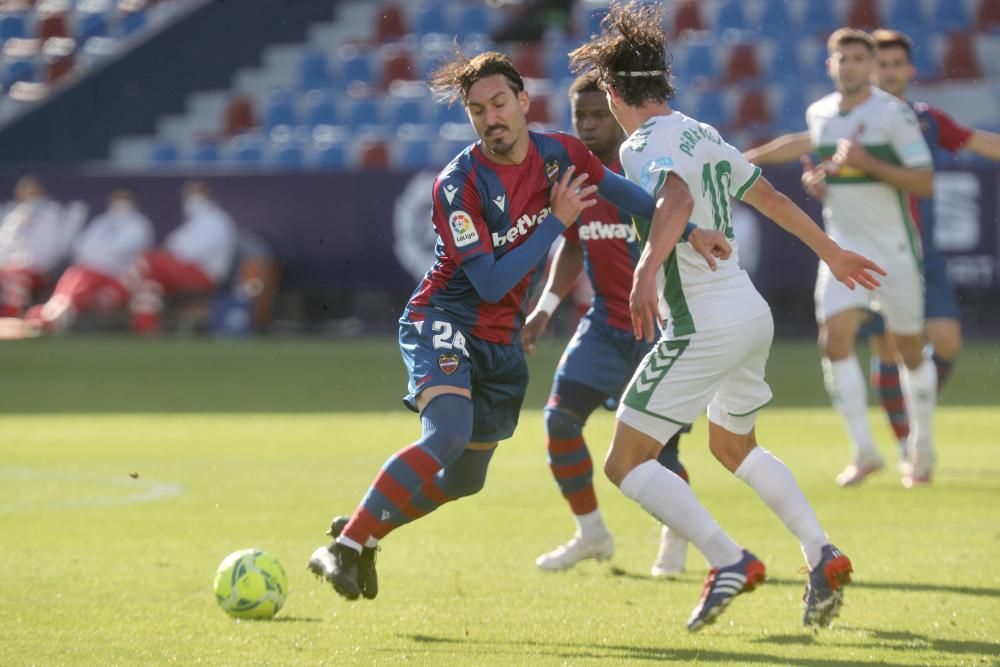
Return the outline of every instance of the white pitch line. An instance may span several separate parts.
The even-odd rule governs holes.
[[[0,480],[31,482],[84,482],[117,487],[135,488],[135,492],[119,496],[96,496],[76,498],[65,500],[42,501],[37,503],[25,502],[0,505],[0,514],[5,513],[45,510],[124,506],[158,501],[181,495],[184,491],[182,484],[150,479],[130,479],[123,473],[121,478],[68,471],[5,467],[0,469]]]

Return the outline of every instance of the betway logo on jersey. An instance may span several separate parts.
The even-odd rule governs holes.
[[[509,243],[512,244],[520,237],[525,235],[533,228],[542,223],[552,210],[548,207],[542,209],[539,213],[532,215],[525,214],[521,216],[511,228],[503,235],[497,232],[492,232],[492,239],[494,248],[499,248]]]
[[[635,229],[632,225],[620,223],[605,223],[598,221],[593,221],[579,226],[579,236],[582,241],[614,240],[619,239],[630,243],[636,241],[636,233]]]

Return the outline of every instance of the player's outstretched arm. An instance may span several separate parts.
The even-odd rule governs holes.
[[[964,147],[968,150],[976,154],[991,160],[1000,161],[1000,134],[981,130],[974,130],[972,135]]]
[[[462,267],[480,297],[490,303],[497,303],[529,272],[547,252],[553,242],[579,215],[584,209],[597,204],[593,196],[597,186],[585,186],[587,173],[573,178],[574,167],[570,165],[559,182],[553,185],[550,194],[551,212],[523,243],[507,252],[498,259],[491,254],[483,254],[466,261]]]
[[[871,290],[881,284],[873,274],[887,275],[885,270],[866,257],[843,249],[826,234],[793,202],[783,194],[776,190],[766,178],[760,177],[743,197],[743,201],[749,204],[787,231],[801,240],[823,261],[827,264],[836,278],[852,289],[857,284]]]
[[[583,267],[584,261],[582,244],[577,240],[565,238],[556,252],[544,290],[533,312],[529,315],[521,332],[522,345],[528,354],[534,352],[537,340],[544,332],[552,314],[561,302],[572,290]]]
[[[769,165],[786,163],[798,160],[812,150],[811,140],[808,132],[800,132],[781,136],[761,146],[748,150],[744,154],[749,161],[759,165]]]
[[[652,218],[649,236],[634,273],[632,291],[630,297],[630,308],[634,332],[637,340],[642,339],[652,343],[658,336],[657,326],[663,324],[659,309],[658,275],[662,270],[662,266],[677,245],[694,209],[694,201],[686,183],[674,173],[670,173],[660,191],[656,210]]]

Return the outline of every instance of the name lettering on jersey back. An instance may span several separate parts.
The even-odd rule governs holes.
[[[593,221],[579,226],[579,236],[582,241],[619,240],[624,240],[628,243],[635,242],[637,237],[635,228],[631,225],[620,223],[605,223],[598,221]]]
[[[693,157],[693,151],[696,144],[704,138],[720,146],[722,142],[721,136],[703,127],[686,130],[681,134],[681,142],[679,146],[680,150],[690,157]]]
[[[547,206],[538,213],[534,215],[524,214],[511,227],[504,235],[497,232],[492,232],[492,239],[494,248],[499,248],[509,243],[512,244],[520,237],[525,235],[533,228],[542,223],[552,210]]]

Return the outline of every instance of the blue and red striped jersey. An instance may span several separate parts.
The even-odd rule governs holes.
[[[973,130],[959,124],[946,113],[937,108],[922,102],[910,104],[918,118],[924,136],[933,153],[943,150],[953,153],[958,152],[972,138]],[[937,260],[938,254],[934,241],[934,205],[933,198],[920,198],[910,195],[910,209],[920,227],[925,262]]]
[[[636,232],[629,215],[603,198],[599,198],[596,205],[584,210],[578,221],[563,234],[568,243],[582,243],[584,258],[584,267],[594,291],[588,316],[620,329],[631,331],[632,325],[629,304],[633,273],[640,254]],[[618,173],[624,172],[618,159],[608,167]]]
[[[504,165],[490,161],[483,152],[480,141],[466,148],[439,174],[434,184],[432,220],[438,236],[435,252],[436,260],[411,297],[404,314],[410,321],[422,321],[428,308],[446,312],[471,335],[489,342],[511,344],[524,321],[530,288],[540,267],[544,269],[544,257],[498,303],[488,303],[482,299],[462,269],[463,262],[490,252],[496,259],[525,241],[550,212],[549,188],[571,164],[577,174],[588,173],[588,185],[598,185],[604,177],[604,165],[574,136],[556,132],[529,132],[530,146],[525,160],[519,165]]]

